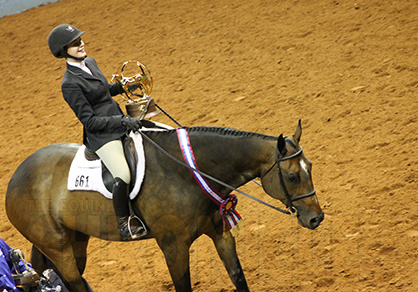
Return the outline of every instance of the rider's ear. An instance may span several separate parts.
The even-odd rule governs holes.
[[[286,146],[286,142],[283,136],[283,134],[281,134],[278,138],[277,149],[279,153],[283,156],[285,156],[287,152]]]
[[[302,133],[301,120],[299,120],[298,124],[295,131],[293,135],[294,140],[298,143],[300,142],[301,135]]]

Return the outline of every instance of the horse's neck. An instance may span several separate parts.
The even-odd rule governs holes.
[[[189,135],[190,141],[197,164],[200,170],[222,181],[235,187],[239,187],[254,178],[260,176],[262,169],[269,168],[274,161],[274,154],[277,137],[268,136],[255,133],[244,132],[226,128],[213,128],[197,127],[195,128],[189,128]],[[183,160],[175,129],[170,131],[149,133],[147,135],[168,152],[180,159]],[[229,192],[229,190],[215,183],[211,182],[213,186],[223,193]],[[149,149],[152,151],[159,151],[155,149]]]
[[[226,131],[219,133],[204,133],[191,131],[189,135],[197,163],[200,169],[207,172],[217,178],[235,187],[239,187],[252,179],[261,175],[262,169],[274,162],[275,139],[273,137],[239,131],[232,133]],[[218,187],[222,190],[222,186]]]

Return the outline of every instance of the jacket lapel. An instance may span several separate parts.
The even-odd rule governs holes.
[[[71,65],[67,63],[67,69],[71,74],[75,75],[80,76],[86,79],[101,80],[99,77],[94,76],[95,72],[94,68],[88,67],[91,71],[93,75],[91,75],[79,68]]]

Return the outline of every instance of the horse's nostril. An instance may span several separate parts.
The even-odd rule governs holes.
[[[324,213],[323,212],[318,216],[316,216],[310,219],[310,225],[312,229],[314,229],[319,226],[319,224],[323,221],[324,217]]]
[[[310,220],[311,226],[312,227],[314,228],[317,227],[320,221],[318,216],[315,217]]]

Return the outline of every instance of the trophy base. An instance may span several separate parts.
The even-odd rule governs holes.
[[[126,104],[126,108],[127,114],[134,118],[141,120],[145,119],[149,119],[159,114],[160,112],[157,108],[155,104],[155,102],[152,97],[147,97],[147,99],[134,101],[130,101]]]

